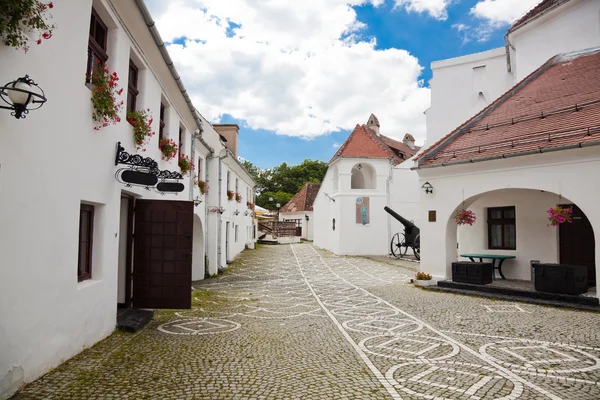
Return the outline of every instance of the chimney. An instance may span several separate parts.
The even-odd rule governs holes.
[[[411,134],[407,133],[404,137],[403,142],[408,145],[411,149],[415,149],[415,143],[414,145],[415,140],[413,136]]]
[[[377,118],[374,114],[371,114],[366,125],[371,129],[379,136],[380,134],[380,126],[379,122]]]
[[[236,124],[212,124],[213,127],[220,135],[226,139],[225,146],[238,158],[238,146],[239,126]]]

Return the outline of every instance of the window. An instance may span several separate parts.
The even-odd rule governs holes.
[[[231,190],[230,187],[230,173],[228,170],[227,175],[227,190]]]
[[[235,242],[238,242],[238,229],[239,225],[236,225],[235,228]]]
[[[488,245],[489,249],[497,249],[516,250],[516,215],[514,206],[510,206],[508,207],[504,207],[488,208]]]
[[[236,178],[235,183],[235,192],[238,193],[239,193],[239,183],[238,178]]]
[[[107,49],[107,34],[108,30],[107,27],[97,14],[93,8],[91,17],[88,47],[88,56],[86,73],[90,76],[94,66],[98,64],[103,65],[108,60]]]
[[[79,231],[78,271],[78,281],[80,282],[91,278],[92,274],[92,244],[93,230],[94,208],[92,205],[81,204],[80,208]]]
[[[137,66],[130,59],[129,65],[128,84],[127,107],[127,113],[131,112],[136,110],[136,105],[137,95],[139,94],[138,87],[138,74],[139,72]]]
[[[202,176],[202,164],[203,160],[200,156],[198,159],[197,167],[198,165],[197,175],[199,180],[204,180]]]
[[[178,142],[180,154],[181,152],[183,155],[183,130],[181,126],[179,128],[179,142]]]
[[[160,107],[159,134],[159,143],[160,145],[160,141],[164,138],[164,129],[166,124],[165,121],[165,106],[161,103]]]
[[[363,164],[356,164],[352,169],[351,174],[351,189],[376,189],[376,176],[374,168],[369,165]]]

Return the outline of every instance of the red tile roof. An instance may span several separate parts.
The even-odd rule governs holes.
[[[555,6],[562,5],[570,0],[543,0],[529,11],[522,17],[513,23],[511,27],[508,30],[508,32],[512,32],[532,19],[542,14],[549,9]]]
[[[287,203],[280,209],[280,213],[293,213],[307,211],[313,211],[313,204],[317,196],[318,192],[320,188],[320,184],[313,184],[309,183],[304,185],[300,191]]]
[[[412,149],[406,144],[382,135],[378,135],[371,129],[365,125],[356,125],[356,127],[344,143],[338,150],[332,158],[330,162],[339,157],[360,158],[369,158],[394,159],[394,164],[398,164],[411,157],[419,150],[418,146]]]
[[[555,56],[479,113],[426,150],[418,158],[418,166],[433,165],[458,161],[483,159],[490,157],[534,151],[567,145],[578,145],[588,142],[600,141],[600,48],[581,52]]]

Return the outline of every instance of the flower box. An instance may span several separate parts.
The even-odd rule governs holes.
[[[433,286],[437,285],[437,281],[431,280],[433,279],[427,280],[422,280],[416,279],[412,282],[415,286],[424,287]]]

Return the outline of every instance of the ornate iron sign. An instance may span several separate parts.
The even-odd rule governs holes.
[[[131,154],[125,151],[124,147],[121,146],[121,142],[118,142],[115,160],[115,165],[123,164],[130,166],[127,168],[121,168],[116,171],[115,177],[117,181],[123,184],[127,187],[138,186],[143,187],[147,190],[153,189],[161,194],[170,193],[178,193],[183,191],[185,187],[179,180],[183,179],[182,174],[178,172],[165,170],[160,170],[156,161],[149,157],[143,157],[137,154]]]

